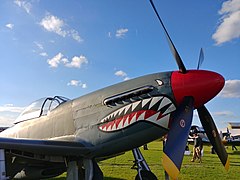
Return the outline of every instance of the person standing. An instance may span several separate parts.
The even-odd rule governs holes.
[[[194,162],[198,157],[200,164],[202,161],[201,156],[201,152],[203,147],[202,138],[198,135],[200,134],[195,133],[194,136],[194,141],[193,152],[193,156],[191,162]]]
[[[143,147],[144,150],[148,150],[148,148],[147,144],[144,144]]]

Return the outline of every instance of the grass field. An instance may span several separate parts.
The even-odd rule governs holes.
[[[210,154],[210,146],[204,146],[204,152],[202,160],[202,163],[194,162],[195,163],[190,162],[192,156],[184,156],[182,167],[180,173],[179,180],[198,180],[202,179],[217,180],[240,180],[240,151],[232,151],[230,147],[226,148],[230,159],[230,168],[228,172],[226,172],[216,154]],[[132,167],[134,158],[133,157],[132,152],[126,152],[125,154],[117,157],[115,157],[98,163],[103,172],[105,180],[131,180],[135,179],[137,171],[130,168]],[[143,150],[141,147],[141,151],[145,158],[153,173],[160,179],[164,179],[164,172],[161,164],[162,154],[162,141],[155,141],[147,145],[150,150]],[[61,180],[65,179],[66,173],[54,179],[55,180]],[[190,146],[191,151],[193,146]]]

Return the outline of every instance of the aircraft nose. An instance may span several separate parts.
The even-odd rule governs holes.
[[[225,81],[223,77],[219,74],[211,71],[199,70],[190,70],[186,72],[188,73],[183,74],[176,71],[173,72],[171,78],[171,83],[174,96],[177,104],[180,104],[185,96],[190,96],[194,97],[194,107],[196,108],[200,107],[217,95],[222,89],[224,86]]]

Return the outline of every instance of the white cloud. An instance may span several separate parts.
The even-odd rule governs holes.
[[[42,44],[36,41],[34,41],[34,43],[37,47],[38,49],[37,50],[33,50],[33,52],[37,53],[41,56],[43,57],[47,57],[48,56],[47,52],[44,52],[44,48]],[[50,63],[52,63],[51,61]]]
[[[130,78],[129,77],[125,77],[124,80],[125,81],[129,80]]]
[[[47,61],[50,66],[50,67],[55,68],[57,68],[60,63],[63,56],[63,54],[61,53],[59,53],[51,59],[48,59]]]
[[[85,83],[83,83],[82,86],[82,88],[87,88],[87,84]]]
[[[215,116],[228,117],[236,117],[233,112],[229,111],[222,111],[218,112],[213,112],[212,115]]]
[[[240,0],[228,0],[222,4],[222,7],[220,11],[219,12],[220,15],[222,15],[219,26],[218,26],[216,31],[212,36],[216,43],[216,45],[220,45],[221,44],[232,40],[236,38],[240,38],[240,30],[239,32],[240,26]]]
[[[3,126],[8,127],[12,126],[14,121],[25,108],[26,107],[19,107],[15,106],[12,104],[6,104],[2,106],[0,106],[0,126],[5,127]]]
[[[41,50],[43,50],[44,49],[42,44],[38,42],[35,41],[34,44]]]
[[[18,113],[22,112],[25,108],[26,107],[16,107],[12,105],[14,104],[5,104],[7,105],[0,106],[0,112],[7,112]]]
[[[83,40],[80,36],[77,31],[72,29],[69,34],[70,34],[70,37],[71,35],[73,39],[79,42],[83,41]]]
[[[67,35],[67,32],[63,30],[62,29],[64,25],[64,21],[55,16],[51,15],[48,14],[48,15],[43,18],[40,23],[40,25],[44,27],[47,31],[56,33],[57,34],[64,37]]]
[[[60,64],[62,64],[67,67],[72,68],[82,68],[80,67],[84,64],[88,64],[88,61],[86,57],[82,55],[81,54],[78,58],[78,56],[74,56],[71,61],[71,63],[67,58],[66,59],[62,53],[59,53],[52,58],[47,60],[48,64],[53,68],[57,68]]]
[[[85,56],[81,55],[79,57],[75,56],[73,57],[71,62],[66,64],[65,66],[67,67],[80,68],[82,64],[87,64],[88,62],[87,58]]]
[[[53,32],[63,37],[69,36],[70,37],[79,42],[82,42],[83,40],[80,36],[77,30],[67,28],[67,26],[63,20],[55,16],[48,14],[41,20],[40,24],[43,28],[50,32]]]
[[[78,80],[72,80],[66,85],[71,86],[78,86],[79,82]]]
[[[16,118],[5,116],[1,116],[0,114],[0,127],[11,127],[12,126],[14,121]]]
[[[49,56],[48,55],[46,52],[42,52],[38,55],[45,57]]]
[[[29,15],[32,7],[31,3],[24,0],[15,0],[14,3],[19,6],[19,7],[24,9]]]
[[[76,80],[72,80],[68,83],[67,84],[68,86],[72,86],[84,88],[87,88],[87,84],[85,83],[80,82],[82,81]]]
[[[8,103],[10,104],[5,104],[4,107],[13,107],[13,104],[12,104]]]
[[[116,32],[115,36],[118,38],[123,38],[126,34],[128,31],[128,29],[126,28],[120,28],[122,29],[118,29]]]
[[[240,8],[240,1],[238,0],[227,0],[227,1],[223,3],[222,8],[219,12],[221,14],[227,13],[230,12],[235,12],[239,10]]]
[[[123,80],[125,81],[130,79],[127,75],[127,73],[121,70],[117,71],[115,73],[116,77],[117,76],[125,78]]]
[[[5,26],[10,29],[13,29],[14,25],[15,24],[8,23],[10,24],[6,24]]]
[[[234,122],[240,118],[239,114],[237,114],[233,112],[228,110],[223,110],[225,111],[213,112],[211,113],[213,117],[213,119],[215,119],[219,128],[226,128],[228,124],[228,122]]]
[[[124,71],[120,70],[118,71],[116,71],[115,74],[117,76],[126,77],[127,75]]]
[[[220,97],[227,98],[240,98],[240,80],[227,80],[226,82],[225,80],[225,85],[223,89],[218,96]]]
[[[70,61],[66,58],[62,58],[62,60],[61,60],[63,63],[64,64],[68,63]]]

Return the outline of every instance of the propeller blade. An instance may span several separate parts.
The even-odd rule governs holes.
[[[193,97],[185,97],[183,101],[179,107],[174,115],[170,129],[167,136],[167,140],[163,151],[163,166],[165,170],[169,175],[171,178],[176,179],[178,177],[180,170],[188,137],[191,126],[194,107],[193,106],[193,101],[194,103]]]
[[[201,47],[200,51],[198,63],[197,68],[198,71],[200,67],[204,60],[204,55],[203,50]]]
[[[200,120],[205,131],[212,145],[219,157],[226,170],[230,169],[229,168],[229,160],[228,155],[223,144],[221,140],[217,129],[212,117],[209,112],[206,108],[207,107],[203,106],[197,109],[199,116]]]
[[[150,2],[154,10],[154,11],[158,18],[164,30],[166,37],[168,41],[168,43],[170,47],[170,49],[176,61],[179,68],[179,71],[184,74],[186,73],[186,69],[180,56],[171,39],[169,34],[168,34],[167,30],[164,25],[163,22],[160,17],[158,13],[152,0],[150,0]]]

